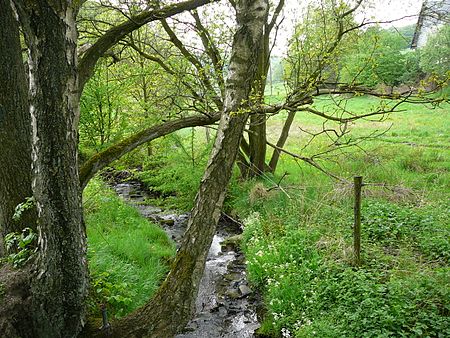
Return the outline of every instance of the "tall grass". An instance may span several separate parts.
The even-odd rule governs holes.
[[[84,193],[85,218],[87,226],[89,267],[91,275],[90,310],[93,315],[100,313],[99,305],[103,303],[107,305],[114,316],[119,317],[142,305],[151,297],[168,270],[167,263],[175,252],[175,246],[160,227],[143,218],[136,209],[124,203],[115,193],[99,180],[94,179],[89,184]]]

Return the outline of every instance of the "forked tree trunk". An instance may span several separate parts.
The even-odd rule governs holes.
[[[28,106],[28,94],[24,64],[23,66],[19,34],[19,28],[10,5],[10,0],[0,0],[0,126],[0,258],[4,253],[3,239],[7,233],[20,231],[26,227],[34,228],[32,213],[24,213],[18,221],[13,221],[14,210],[17,205],[25,201],[25,197],[31,197],[31,122]]]
[[[171,337],[184,328],[193,313],[200,280],[202,276],[208,251],[215,232],[220,213],[243,131],[249,114],[239,110],[247,100],[256,71],[253,60],[257,59],[263,26],[267,19],[268,0],[242,0],[236,2],[238,28],[234,37],[232,55],[229,68],[230,74],[226,84],[225,108],[221,118],[215,144],[202,180],[188,224],[188,228],[171,270],[166,279],[152,300],[147,304],[119,322],[114,331],[115,337],[157,337],[166,338]]]
[[[266,121],[268,117],[263,114],[255,114],[250,116],[249,135],[249,149],[248,154],[250,167],[248,171],[250,176],[260,176],[270,168],[266,165],[267,142]],[[265,23],[264,28],[262,42],[260,46],[261,50],[258,56],[257,63],[258,64],[256,80],[253,86],[253,93],[256,97],[257,103],[264,104],[265,89],[267,81],[267,77],[270,66],[270,56],[271,52],[270,43],[270,36],[275,26],[279,16],[285,4],[285,0],[278,0],[270,21]]]
[[[23,325],[33,325],[36,337],[76,337],[81,330],[83,323],[85,298],[88,285],[85,234],[82,219],[81,199],[77,160],[77,130],[79,114],[78,93],[75,12],[71,1],[63,0],[25,2],[14,0],[21,21],[29,51],[29,86],[32,133],[33,192],[36,200],[38,216],[38,254],[35,264],[31,290],[33,323],[23,323]]]
[[[266,153],[267,149],[266,140],[266,116],[263,114],[253,114],[250,116],[249,133],[249,162],[250,166],[249,171],[249,176],[253,177],[262,175],[266,170]],[[255,81],[253,85],[253,91],[256,96],[257,104],[264,104],[264,93],[267,80],[267,75],[270,63],[270,52],[269,48],[270,38],[270,29],[267,23],[264,26],[262,42],[260,46],[260,52],[257,61],[257,73]]]

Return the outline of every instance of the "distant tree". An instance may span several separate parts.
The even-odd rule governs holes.
[[[434,76],[437,80],[444,81],[450,79],[450,24],[446,24],[439,29],[436,33],[429,38],[425,46],[420,51],[421,58],[420,61],[420,66],[424,72]]]
[[[386,30],[376,27],[372,27],[362,32],[356,47],[352,50],[344,57],[341,81],[348,83],[355,83],[362,84],[369,87],[373,87],[379,84],[390,86],[400,85],[402,77],[405,72],[406,64],[405,51],[408,46],[408,42],[402,35],[395,31]]]
[[[109,67],[105,61],[98,63],[95,73],[86,85],[80,101],[80,124],[79,128],[81,144],[89,146],[99,150],[119,137],[122,133],[125,120],[125,110],[129,101],[126,96],[127,92],[125,84],[116,80],[115,74],[122,72],[124,67]]]

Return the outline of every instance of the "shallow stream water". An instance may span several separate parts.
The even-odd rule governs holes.
[[[196,302],[196,312],[194,317],[188,324],[183,333],[177,335],[176,338],[246,338],[255,337],[254,332],[260,325],[257,318],[256,309],[261,303],[258,295],[251,290],[246,279],[245,266],[245,257],[236,247],[220,245],[224,240],[241,232],[237,223],[222,219],[219,224],[210,249]],[[143,216],[159,224],[175,242],[178,248],[185,230],[189,214],[183,214],[149,205],[143,203],[147,196],[145,190],[140,182],[134,181],[122,182],[113,186],[118,195],[138,209]]]

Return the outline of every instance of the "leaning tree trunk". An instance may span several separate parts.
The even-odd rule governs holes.
[[[188,228],[171,270],[166,279],[152,300],[147,304],[119,322],[113,334],[118,337],[171,337],[184,328],[194,311],[195,301],[209,248],[214,235],[235,159],[238,151],[241,137],[248,115],[243,107],[248,98],[250,90],[256,71],[253,60],[258,57],[259,47],[263,26],[267,18],[268,0],[242,0],[236,2],[238,28],[234,37],[232,55],[229,68],[230,74],[227,81],[225,105],[213,150],[202,180],[188,224]]]
[[[82,219],[81,199],[77,160],[77,128],[79,115],[76,41],[77,35],[75,23],[75,4],[66,0],[54,0],[24,1],[14,0],[21,21],[29,51],[29,86],[32,133],[32,154],[33,174],[32,187],[37,206],[38,252],[32,284],[32,307],[33,325],[36,337],[76,337],[81,330],[83,323],[85,298],[88,282],[85,235]]]
[[[296,113],[295,111],[289,111],[285,122],[283,126],[282,131],[276,145],[279,148],[283,148],[286,142],[289,135],[289,132],[295,117]],[[269,169],[271,173],[275,173],[281,153],[282,152],[278,149],[274,149],[273,152],[271,159],[269,163]]]
[[[32,197],[31,186],[31,120],[28,105],[28,96],[25,69],[23,64],[19,34],[19,28],[10,5],[10,0],[0,0],[0,114],[0,258],[4,253],[3,237],[8,233],[20,231],[26,227],[34,228],[32,213],[28,212],[17,221],[13,221],[14,210],[17,205],[25,201],[26,197]]]

